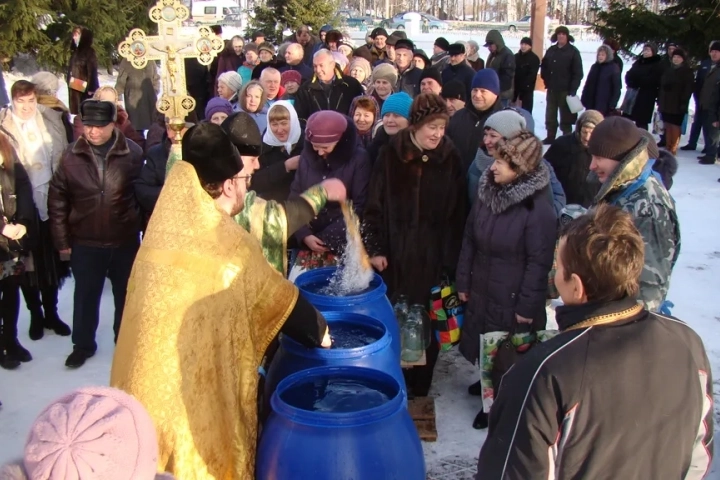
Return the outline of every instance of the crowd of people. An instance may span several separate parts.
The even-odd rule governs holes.
[[[47,330],[73,338],[67,368],[81,368],[96,352],[100,299],[106,277],[112,284],[116,349],[110,384],[133,395],[148,412],[157,435],[134,440],[160,445],[150,464],[179,478],[252,478],[257,432],[257,372],[279,331],[310,347],[329,347],[328,324],[287,279],[289,249],[331,260],[344,252],[346,237],[340,202],[349,201],[363,224],[363,239],[373,268],[384,278],[391,301],[404,294],[412,304],[430,305],[431,290],[444,278],[454,279],[466,312],[459,349],[468,362],[478,363],[483,333],[545,329],[547,300],[559,296],[566,305],[558,309],[559,334],[506,376],[489,416],[481,408],[471,425],[491,429],[478,463],[484,478],[529,478],[555,470],[557,478],[573,478],[579,472],[605,472],[609,461],[620,478],[635,478],[647,472],[681,477],[706,471],[712,456],[712,378],[701,340],[692,330],[666,315],[671,275],[681,249],[680,223],[671,193],[681,126],[694,93],[698,107],[689,144],[682,149],[695,149],[701,130],[706,138],[703,164],[715,163],[720,135],[720,41],[709,45],[710,61],[694,75],[682,48],[669,44],[665,58],[649,43],[624,77],[630,93],[619,106],[622,63],[612,39],[600,47],[581,92],[584,65],[567,27],[558,27],[541,62],[527,37],[514,55],[497,29],[486,34],[487,60],[479,59],[476,41],[452,43],[439,36],[429,57],[401,32],[372,31],[366,44],[356,48],[345,34],[325,25],[315,37],[309,27],[302,27],[276,49],[257,31],[249,41],[234,36],[209,69],[189,58],[185,62],[188,89],[199,105],[182,128],[182,160],[167,168],[175,130],[152,110],[158,93],[158,71],[153,67],[137,70],[122,62],[116,87],[100,87],[90,31],[76,30],[68,75],[70,107],[58,100],[58,78],[47,71],[14,83],[0,119],[2,237],[0,243],[1,368],[15,369],[33,357],[19,342],[17,329],[21,290],[31,315],[30,338],[39,341]],[[409,395],[428,396],[440,347],[434,336],[426,353],[426,365],[405,371]],[[532,112],[537,73],[547,86],[546,139],[536,136]],[[632,433],[649,445],[631,459],[609,436],[625,428],[628,417],[639,418]],[[80,392],[50,408],[85,408],[98,394],[133,410],[119,392]],[[72,271],[74,282],[72,329],[57,314],[58,290]],[[23,463],[30,476],[53,469],[30,438]],[[633,367],[630,379],[615,375],[629,363],[648,362],[666,366],[660,376]],[[656,102],[666,130],[660,144],[648,130]],[[661,420],[670,432],[657,449],[648,429]],[[640,406],[648,391],[665,399],[652,409]],[[608,416],[601,405],[621,402],[624,416]],[[579,95],[586,111],[571,112],[567,99]],[[574,434],[590,429],[594,437],[571,442]],[[593,384],[584,385],[583,370],[593,370]],[[467,387],[470,395],[482,394],[479,381]],[[637,393],[618,400],[630,385]],[[74,458],[75,468],[95,468]],[[50,429],[47,419],[32,428]]]

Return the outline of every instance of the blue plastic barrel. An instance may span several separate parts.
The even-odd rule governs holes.
[[[311,270],[300,275],[296,278],[295,283],[309,302],[322,312],[339,311],[362,314],[380,320],[386,327],[392,338],[392,344],[398,363],[400,362],[400,352],[401,352],[399,327],[391,304],[386,295],[387,288],[380,276],[375,273],[368,289],[355,295],[341,296],[335,296],[319,293],[329,285],[330,279],[338,267],[324,267]]]
[[[265,383],[265,398],[270,399],[278,383],[289,375],[305,369],[324,366],[353,366],[371,368],[390,374],[398,381],[404,390],[405,383],[400,364],[395,355],[391,343],[391,338],[384,323],[376,319],[361,314],[337,311],[324,313],[331,335],[342,330],[357,332],[373,343],[352,348],[335,348],[331,349],[319,348],[308,348],[296,342],[286,335],[281,335],[279,348],[268,370]]]
[[[317,480],[333,480],[342,479],[425,480],[426,476],[424,458],[420,438],[407,410],[407,405],[400,385],[394,377],[380,371],[358,367],[319,367],[295,373],[280,382],[271,400],[272,412],[262,431],[256,458],[256,480],[312,479]],[[330,391],[346,393],[338,398]]]

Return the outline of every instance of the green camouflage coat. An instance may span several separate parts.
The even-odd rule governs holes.
[[[603,202],[618,206],[632,215],[635,225],[643,237],[645,245],[645,262],[640,281],[640,297],[650,311],[658,312],[665,299],[669,289],[671,274],[680,252],[681,242],[680,228],[674,201],[661,182],[652,173],[652,163],[649,159],[646,147],[648,141],[645,139],[627,155],[610,178],[605,182],[595,198],[595,204]]]

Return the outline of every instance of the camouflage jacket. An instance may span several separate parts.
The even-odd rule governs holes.
[[[595,205],[602,201],[618,206],[632,215],[635,225],[643,237],[645,245],[645,262],[640,281],[640,298],[650,311],[657,312],[663,303],[669,290],[671,274],[680,252],[681,240],[679,222],[675,210],[675,202],[661,183],[652,172],[653,161],[648,159],[645,143],[641,142],[620,164],[615,172],[604,184],[595,199]]]

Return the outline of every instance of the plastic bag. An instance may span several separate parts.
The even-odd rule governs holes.
[[[584,107],[579,97],[577,96],[567,96],[566,101],[569,109],[572,114],[578,113],[584,109]]]

